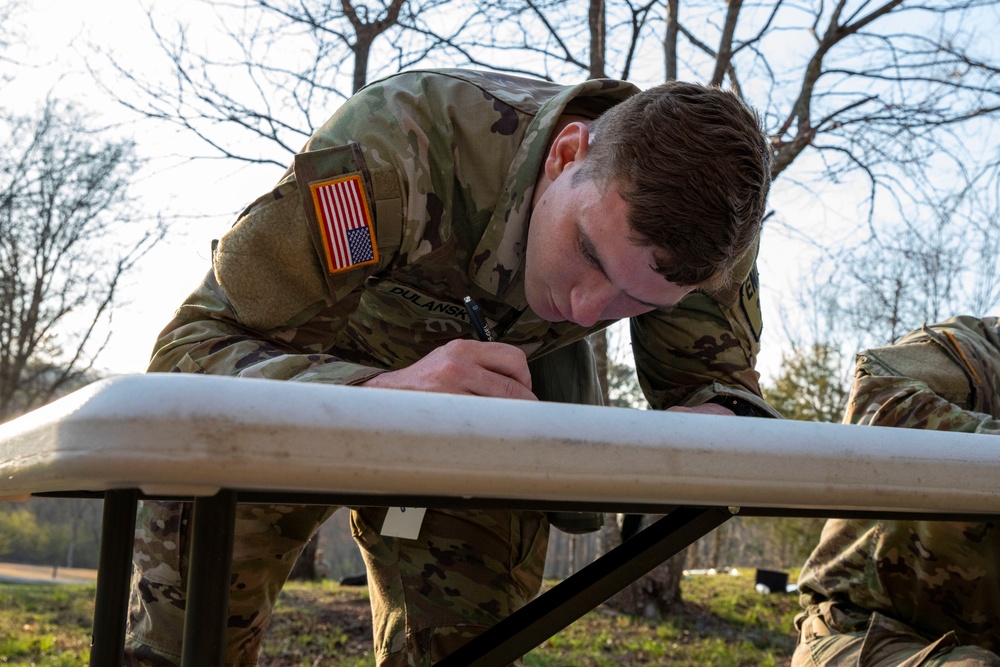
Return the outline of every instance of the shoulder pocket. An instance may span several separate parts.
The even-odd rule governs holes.
[[[337,302],[350,293],[398,250],[402,229],[401,189],[394,171],[369,173],[356,143],[299,154],[294,160],[294,178],[288,178],[271,194],[256,201],[221,240],[214,256],[215,275],[242,324],[263,332],[287,324],[328,299]]]
[[[933,340],[923,339],[906,344],[868,350],[862,356],[865,370],[875,375],[895,375],[924,381],[933,392],[951,403],[966,408],[970,406],[970,398],[972,387],[965,371]]]
[[[399,249],[402,232],[403,205],[401,188],[395,171],[391,169],[372,171],[367,168],[361,149],[355,141],[345,145],[301,153],[295,157],[294,170],[308,229],[321,266],[329,282],[331,276],[362,267],[379,265],[381,254],[390,254]]]

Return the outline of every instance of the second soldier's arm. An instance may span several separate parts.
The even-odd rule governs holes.
[[[1000,428],[1000,329],[995,318],[960,316],[909,333],[895,345],[866,351],[858,356],[856,376],[849,397],[845,423],[999,435]]]
[[[965,409],[935,394],[925,382],[913,378],[876,376],[861,371],[855,381],[845,417],[845,423],[912,428],[946,431],[1000,435],[1000,420],[990,415]]]

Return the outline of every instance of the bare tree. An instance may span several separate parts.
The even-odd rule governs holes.
[[[0,422],[44,403],[89,377],[108,337],[102,329],[111,316],[121,279],[158,238],[158,227],[141,224],[126,194],[136,163],[131,142],[102,139],[71,106],[49,101],[35,118],[0,118],[6,130],[0,136],[9,136],[1,148],[5,158],[0,164]],[[133,228],[138,228],[131,244],[122,247],[120,239]]]
[[[775,151],[774,176],[782,175],[796,162],[806,162],[787,179],[808,188],[861,177],[870,192],[866,214],[872,224],[877,194],[896,202],[906,200],[903,184],[911,191],[942,189],[941,172],[960,171],[971,162],[959,129],[1000,112],[1000,93],[990,40],[976,28],[996,22],[996,4],[987,0],[887,0],[878,4],[853,0],[803,5],[774,0],[759,6],[731,0],[721,18],[715,3],[698,0],[512,0],[383,0],[367,3],[329,0],[312,9],[290,0],[250,0],[225,7],[227,56],[202,54],[190,46],[187,27],[165,28],[166,19],[149,14],[154,38],[173,67],[169,83],[153,84],[145,74],[119,64],[119,73],[133,90],[115,86],[116,97],[146,115],[182,125],[204,139],[218,155],[282,165],[333,107],[368,79],[372,65],[379,76],[433,60],[559,79],[611,76],[627,78],[640,66],[647,79],[650,49],[664,49],[665,79],[686,78],[730,87],[760,107]],[[234,128],[266,141],[247,151]]]
[[[19,42],[15,18],[20,10],[22,4],[17,0],[6,0],[0,4],[0,62],[10,62],[10,57],[5,53],[13,46]]]
[[[521,2],[481,3],[495,27],[516,22],[518,31],[493,30],[491,39],[480,44],[489,53],[519,50],[525,57],[505,61],[538,62],[535,73],[551,79],[601,75],[592,64],[605,61],[614,75],[626,78],[643,61],[653,31],[662,30],[664,78],[698,80],[714,85],[726,85],[761,108],[774,150],[774,177],[781,175],[804,154],[810,157],[807,173],[797,169],[790,179],[806,187],[858,177],[867,180],[869,221],[875,214],[876,194],[900,201],[900,184],[911,184],[939,191],[942,172],[961,172],[970,162],[957,128],[1000,113],[1000,92],[989,27],[997,25],[996,4],[985,0],[887,0],[881,3],[840,0],[835,3],[790,4],[780,0],[751,5],[729,0],[725,14],[719,14],[717,3],[700,0],[640,3],[629,0],[602,2],[525,0]],[[597,45],[616,45],[606,55],[592,53]],[[503,38],[511,32],[522,36],[522,43]],[[600,10],[607,13],[607,20],[596,20]],[[483,57],[475,62],[490,65]]]
[[[157,78],[97,46],[115,75],[113,82],[92,69],[95,78],[111,97],[145,117],[177,125],[204,141],[212,156],[285,168],[287,161],[338,105],[375,75],[383,76],[417,64],[448,41],[425,26],[449,0],[383,0],[376,2],[329,0],[311,6],[292,0],[245,0],[232,3],[204,3],[218,12],[211,54],[191,46],[200,29],[146,9],[153,42],[168,66],[167,75]],[[382,46],[376,64],[371,61],[376,44]]]
[[[324,40],[328,37],[340,42],[352,52],[354,60],[352,79],[352,92],[359,90],[367,81],[369,60],[375,40],[389,29],[398,24],[404,0],[392,0],[380,2],[378,8],[371,8],[361,3],[354,4],[348,0],[340,0],[339,8],[332,4],[319,5],[317,13],[303,3],[265,0],[257,0],[253,4],[265,11],[285,18],[290,24],[307,28],[315,39]],[[352,31],[348,33],[341,25],[344,18]]]
[[[926,202],[908,219],[882,225],[846,247],[828,251],[814,263],[813,280],[803,283],[798,311],[808,314],[805,324],[796,324],[797,332],[786,330],[786,337],[798,351],[817,345],[839,349],[845,374],[849,372],[854,353],[867,347],[887,345],[922,323],[938,321],[958,314],[983,315],[1000,303],[1000,207],[994,173],[989,168],[972,179],[966,189],[939,202]],[[788,316],[785,321],[801,322],[801,317]]]
[[[647,60],[652,35],[661,29],[665,80],[680,78],[727,86],[760,108],[774,151],[773,177],[785,176],[778,187],[797,187],[821,193],[828,184],[851,183],[866,191],[864,219],[875,235],[889,214],[897,218],[911,215],[914,204],[943,201],[964,189],[978,161],[996,154],[996,145],[966,140],[962,133],[983,130],[1000,112],[1000,86],[990,27],[998,25],[997,5],[987,0],[886,0],[880,3],[840,0],[835,3],[790,4],[779,0],[757,5],[730,0],[723,14],[716,3],[697,0],[642,3],[631,0],[592,2],[561,0],[524,0],[520,2],[479,2],[492,29],[487,40],[473,34],[481,48],[472,64],[510,63],[536,63],[532,72],[553,80],[602,75],[593,65],[601,62],[609,74],[626,78]],[[802,230],[802,221],[783,221],[780,210],[775,223]],[[592,51],[612,44],[605,54]]]
[[[803,220],[787,220],[779,210],[772,222],[790,233],[809,236],[820,252],[810,280],[802,286],[797,333],[785,332],[795,351],[819,344],[840,350],[841,374],[847,376],[854,351],[865,346],[886,344],[919,323],[962,312],[981,313],[1000,302],[997,280],[998,222],[996,143],[989,140],[988,129],[1000,112],[997,58],[988,35],[998,20],[996,4],[972,0],[888,0],[878,3],[839,0],[833,4],[791,5],[778,0],[760,7],[730,2],[724,20],[713,21],[715,8],[694,0],[683,5],[685,20],[676,19],[677,9],[668,14],[667,38],[673,29],[702,56],[681,60],[690,74],[712,70],[712,83],[726,83],[749,99],[761,100],[765,125],[771,135],[778,188],[799,188],[816,195],[817,205],[830,207],[821,194],[831,186],[866,191],[855,216],[838,201],[843,228],[832,232]],[[809,321],[826,323],[818,332]],[[668,51],[667,62],[680,59]],[[673,45],[681,54],[693,51]]]
[[[485,32],[471,29],[449,41],[467,59],[456,64],[480,66],[502,71],[526,73],[550,80],[613,77],[628,79],[638,55],[654,37],[650,29],[658,1],[636,2],[629,0],[477,0],[480,23],[474,27],[487,26]]]

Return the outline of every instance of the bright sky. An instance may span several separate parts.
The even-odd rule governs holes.
[[[14,84],[3,87],[3,107],[31,110],[50,92],[62,99],[71,98],[101,117],[120,118],[148,154],[173,157],[158,160],[139,179],[136,193],[147,206],[180,216],[171,226],[167,236],[144,260],[140,270],[131,275],[123,292],[125,303],[116,311],[111,341],[99,364],[114,373],[143,372],[156,334],[169,321],[171,314],[209,269],[210,242],[227,231],[238,211],[271,186],[280,174],[272,167],[245,167],[224,161],[186,161],[183,156],[207,153],[203,145],[162,125],[141,124],[94,87],[84,61],[98,62],[88,52],[88,44],[97,44],[118,54],[135,69],[163,66],[160,58],[150,53],[150,36],[142,7],[134,0],[106,0],[86,3],[73,0],[37,0],[22,7],[17,17],[27,36],[28,47],[14,56],[32,68],[16,68]],[[765,311],[765,333],[759,367],[765,377],[772,376],[780,361],[782,338],[778,319],[781,303],[787,303],[797,291],[797,281],[809,271],[813,254],[807,241],[793,239],[773,226],[766,229],[759,263]],[[853,196],[834,193],[822,205],[796,189],[775,187],[771,202],[786,218],[818,229],[851,228],[858,217]],[[177,0],[169,9],[175,17],[190,16],[193,30],[212,23],[204,3]],[[841,211],[829,204],[838,201],[845,202]]]

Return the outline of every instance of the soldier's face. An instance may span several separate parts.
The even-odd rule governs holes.
[[[569,321],[587,327],[603,320],[615,320],[674,305],[693,289],[669,282],[655,270],[658,249],[638,243],[627,221],[627,206],[614,186],[603,188],[588,179],[580,179],[574,184],[572,178],[586,154],[586,126],[574,122],[561,131],[553,142],[534,195],[526,249],[525,290],[528,304],[535,313],[550,322]]]

